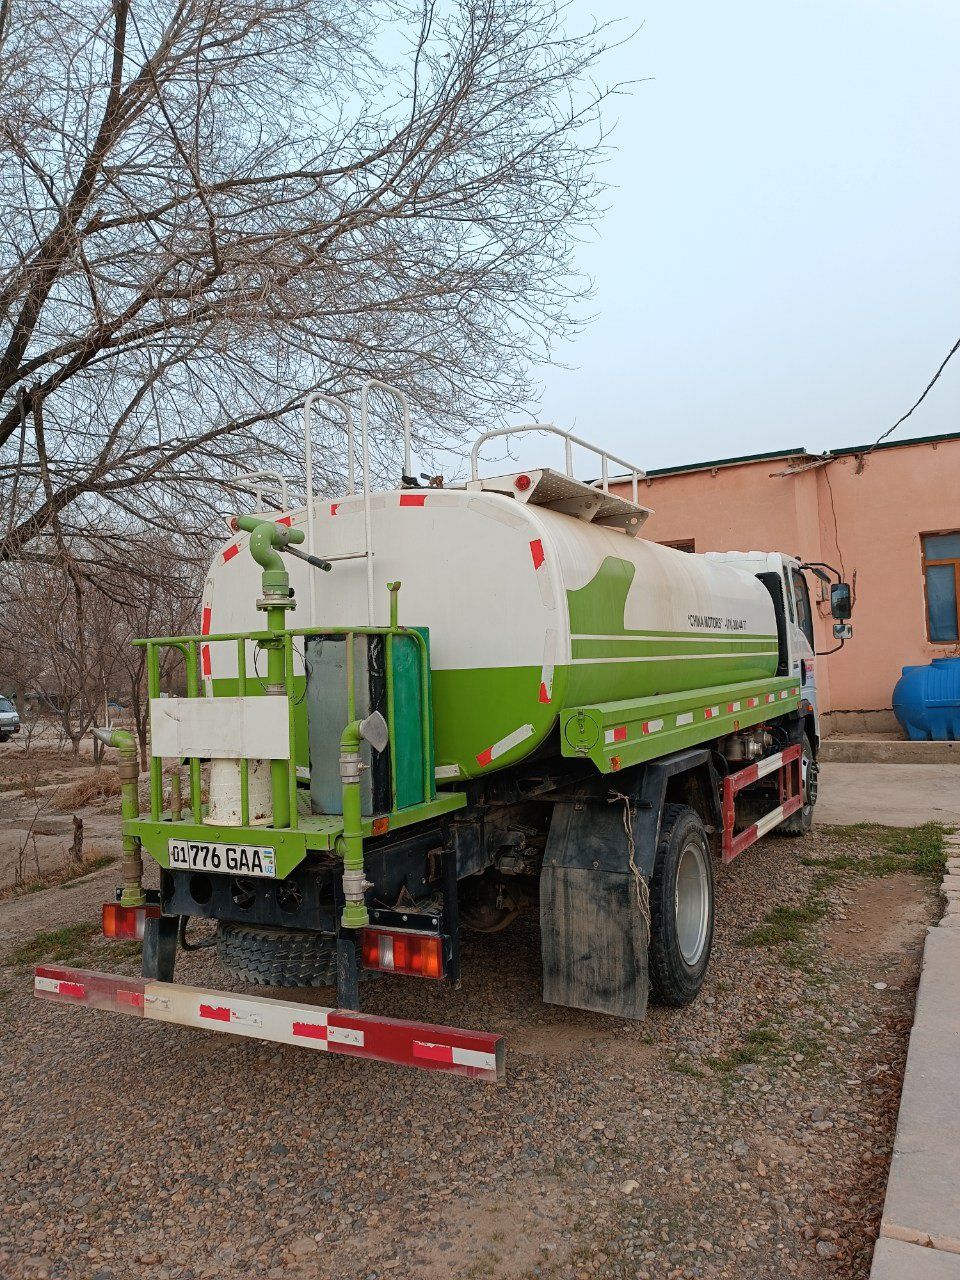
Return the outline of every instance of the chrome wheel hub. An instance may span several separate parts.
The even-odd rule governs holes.
[[[699,840],[691,838],[685,845],[679,857],[675,891],[675,913],[678,944],[681,955],[686,964],[692,967],[700,960],[706,944],[709,926],[710,882],[707,854]]]

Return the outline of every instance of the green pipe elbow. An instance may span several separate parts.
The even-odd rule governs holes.
[[[277,549],[290,545],[295,545],[304,541],[305,535],[303,530],[279,525],[273,521],[260,519],[254,516],[240,515],[236,520],[238,528],[250,533],[249,548],[254,559],[265,571],[285,573],[285,566]]]

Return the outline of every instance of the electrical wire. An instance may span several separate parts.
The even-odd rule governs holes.
[[[840,564],[841,577],[844,581],[846,577],[842,551],[840,547],[839,540],[838,520],[836,510],[833,491],[829,473],[829,463],[822,468],[824,476],[828,489],[829,494],[834,526],[834,536],[835,544]]]
[[[871,453],[904,422],[909,418],[924,400],[943,372],[951,359],[960,348],[960,337],[951,349],[922,393],[910,409],[899,418],[891,427],[881,434],[875,442],[863,453],[861,461]]]

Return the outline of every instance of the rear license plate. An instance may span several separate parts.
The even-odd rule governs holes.
[[[168,841],[170,868],[197,870],[236,875],[275,878],[276,874],[275,848],[242,844],[190,842],[172,839]]]

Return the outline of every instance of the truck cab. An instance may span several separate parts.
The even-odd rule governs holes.
[[[815,753],[818,749],[820,734],[816,682],[815,641],[813,625],[813,606],[809,586],[802,562],[796,558],[782,553],[756,551],[708,552],[705,558],[734,567],[760,578],[772,595],[783,632],[781,648],[781,669],[778,674],[794,676],[801,685],[803,705],[806,711],[808,737]]]

